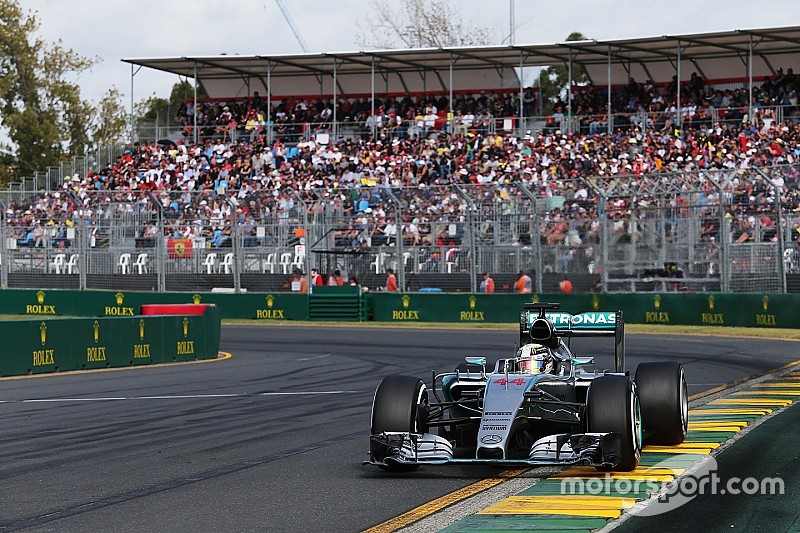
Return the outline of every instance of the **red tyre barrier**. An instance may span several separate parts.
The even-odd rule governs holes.
[[[215,305],[206,303],[204,304],[145,304],[140,307],[140,315],[204,315],[206,308]]]

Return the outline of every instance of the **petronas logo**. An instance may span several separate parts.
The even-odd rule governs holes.
[[[93,334],[94,342],[98,344],[99,338],[99,333],[100,325],[99,323],[96,319],[93,324]]]
[[[274,297],[273,295],[267,295],[266,300],[267,307],[270,309],[273,307],[275,298]]]
[[[201,302],[201,295],[197,294],[194,294],[192,297],[194,305],[195,304],[200,304]]]
[[[124,299],[124,293],[120,292],[117,292],[115,295],[116,304],[120,307],[123,303]]]
[[[598,310],[599,308],[600,301],[599,296],[595,294],[592,298],[592,306],[593,310]]]
[[[659,295],[655,295],[654,300],[654,306],[657,311],[660,308],[661,304],[661,296]]]
[[[708,302],[709,310],[712,311],[714,310],[715,304],[715,299],[713,295],[710,295],[708,298]]]
[[[36,294],[37,298],[37,302],[40,304],[43,304],[45,300],[45,292],[40,290]]]
[[[188,317],[184,317],[183,320],[183,336],[186,337],[188,336],[188,331],[189,321]]]
[[[469,299],[469,308],[472,310],[474,310],[476,306],[476,298],[473,294]]]
[[[409,307],[410,302],[410,298],[408,295],[404,295],[402,298],[402,304],[404,309]]]
[[[765,295],[762,299],[762,306],[764,311],[767,311],[768,309],[769,301],[769,297]]]
[[[145,321],[142,319],[140,319],[139,324],[139,334],[140,340],[144,340],[145,334]]]
[[[41,322],[40,327],[40,336],[41,344],[45,346],[47,334],[47,326],[45,322]]]

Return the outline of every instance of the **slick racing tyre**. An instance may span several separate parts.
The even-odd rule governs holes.
[[[371,435],[387,432],[427,433],[428,393],[425,384],[419,379],[415,377],[402,375],[393,375],[383,379],[376,391],[373,403],[371,425]],[[373,461],[384,461],[389,450],[386,445],[370,440],[370,456]],[[410,471],[418,469],[418,465],[404,465],[394,464],[383,468],[396,471]]]
[[[688,398],[685,374],[681,364],[674,362],[639,363],[635,375],[635,380],[640,400],[643,425],[647,441],[652,444],[665,445],[676,445],[682,443],[687,435],[688,421]]]
[[[586,407],[589,433],[613,433],[620,436],[620,461],[612,470],[619,471],[632,471],[638,466],[642,447],[642,435],[640,406],[635,384],[627,376],[617,375],[608,375],[594,379],[588,389]]]

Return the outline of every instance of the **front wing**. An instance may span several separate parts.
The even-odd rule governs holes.
[[[611,469],[620,462],[620,436],[613,433],[556,434],[539,439],[532,445],[527,459],[462,458],[453,456],[453,446],[449,441],[437,435],[402,432],[385,432],[370,436],[371,440],[385,447],[389,451],[382,461],[373,459],[363,463],[387,467],[399,465],[446,464],[488,464],[542,466],[560,466],[585,465]]]

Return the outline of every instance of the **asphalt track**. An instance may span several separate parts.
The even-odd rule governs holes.
[[[232,354],[231,359],[209,363],[0,381],[0,477],[4,486],[0,502],[0,531],[360,531],[497,472],[491,467],[432,467],[396,477],[360,464],[366,455],[371,402],[376,385],[386,374],[407,373],[430,380],[430,370],[449,370],[466,355],[485,355],[491,360],[511,354],[517,334],[512,331],[273,326],[224,326],[221,349]],[[645,360],[678,360],[685,365],[692,394],[800,359],[800,344],[780,341],[687,336],[629,335],[627,339],[628,367]],[[577,355],[596,355],[599,368],[613,367],[612,342],[600,339],[590,346],[586,340],[574,346]]]

